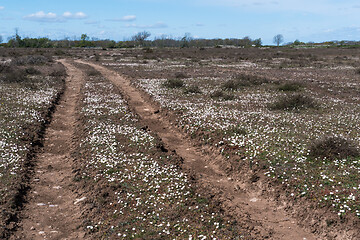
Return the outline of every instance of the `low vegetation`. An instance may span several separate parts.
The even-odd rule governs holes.
[[[316,108],[318,105],[314,99],[308,96],[299,94],[295,94],[291,95],[288,95],[281,97],[269,107],[273,110],[299,110],[311,108]]]
[[[289,92],[289,91],[291,92],[298,91],[304,86],[301,83],[297,82],[288,82],[290,83],[285,83],[279,86],[278,89],[281,91]]]
[[[185,85],[183,80],[178,78],[174,79],[168,79],[164,84],[165,87],[170,88],[180,88],[184,86]]]
[[[317,141],[310,147],[309,152],[309,157],[316,159],[324,160],[324,159],[333,161],[337,159],[360,158],[360,154],[359,150],[355,147],[354,143],[352,143],[345,139],[340,137],[327,137]]]

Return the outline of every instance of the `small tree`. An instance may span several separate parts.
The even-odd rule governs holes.
[[[274,35],[273,42],[279,46],[284,40],[284,39],[283,35],[279,34],[278,33],[275,37]]]
[[[150,37],[152,33],[145,31],[138,33],[131,37],[132,41],[138,42],[139,45],[142,46],[144,45],[146,39]]]
[[[262,39],[260,38],[256,39],[253,41],[253,44],[257,47],[261,47],[262,45]]]
[[[3,41],[3,38],[0,34],[0,45]]]
[[[190,33],[186,32],[188,33],[185,33],[184,37],[181,38],[181,46],[182,48],[191,46],[189,45],[190,41],[194,40],[193,39]]]

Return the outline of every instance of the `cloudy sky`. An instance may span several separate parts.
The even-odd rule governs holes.
[[[163,35],[167,35],[176,38],[188,33],[197,38],[242,38],[249,35],[252,39],[262,38],[264,44],[272,44],[272,37],[277,34],[283,34],[286,43],[298,39],[302,41],[351,40],[360,40],[360,0],[223,0],[81,0],[0,0],[0,34],[5,40],[10,36],[14,35],[16,28],[22,37],[48,37],[54,39],[73,38],[85,33],[92,37],[103,39],[125,40],[140,31],[150,31],[152,38]]]

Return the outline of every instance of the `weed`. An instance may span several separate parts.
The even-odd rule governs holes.
[[[153,53],[153,49],[152,49],[149,47],[144,47],[143,50],[145,53]]]
[[[231,79],[222,84],[222,88],[228,90],[236,90],[240,88],[242,86],[243,86],[241,82],[239,80]]]
[[[295,82],[289,82],[291,83],[286,83],[278,87],[278,90],[283,91],[296,91],[300,90],[303,87],[301,83]]]
[[[25,72],[30,75],[40,75],[41,73],[41,72],[33,67],[29,67],[25,69]]]
[[[28,56],[24,56],[16,58],[13,60],[13,64],[21,66],[24,65],[41,65],[52,61],[52,59],[51,58],[40,55],[32,55]]]
[[[59,49],[57,49],[54,53],[54,55],[61,56],[61,55],[65,55],[66,54],[63,50]]]
[[[9,73],[5,74],[3,78],[2,77],[3,82],[8,83],[19,83],[24,82],[28,79],[27,78],[23,71],[16,71]]]
[[[243,74],[241,74],[236,77],[236,79],[237,79],[244,85],[242,86],[255,85],[260,85],[271,82],[270,81],[270,80],[264,77],[251,75]]]
[[[318,107],[316,101],[312,98],[311,97],[299,94],[294,94],[296,95],[287,95],[281,98],[270,106],[270,109],[275,110],[297,110],[310,108],[314,108]]]
[[[240,135],[246,135],[247,133],[247,132],[243,127],[239,126],[235,126],[231,128],[226,131],[227,133],[227,134],[231,135],[235,134]]]
[[[66,70],[62,64],[57,64],[54,68],[54,69],[49,75],[53,77],[63,77],[67,76]]]
[[[100,72],[94,69],[92,69],[88,71],[87,74],[89,76],[99,76],[102,74]]]
[[[184,78],[188,78],[188,77],[185,73],[181,72],[176,72],[175,74],[175,78],[180,79]]]
[[[360,157],[360,153],[356,147],[354,147],[354,144],[347,140],[339,137],[335,137],[331,136],[333,137],[327,137],[316,142],[310,147],[310,157],[313,158],[319,158],[323,159],[325,158],[329,160],[342,159],[348,158],[351,157]]]
[[[165,87],[172,88],[180,88],[184,86],[184,81],[180,79],[168,79],[164,84]]]
[[[231,100],[235,99],[234,98],[234,95],[223,92],[225,91],[219,90],[218,90],[214,91],[214,92],[210,94],[210,97],[214,99],[222,99],[226,101]]]
[[[190,86],[186,88],[185,87],[184,93],[186,94],[193,93],[197,94],[202,93],[200,89],[197,85],[193,85],[191,86]]]

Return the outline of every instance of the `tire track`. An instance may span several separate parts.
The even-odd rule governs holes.
[[[217,194],[225,209],[240,222],[247,222],[249,226],[253,230],[255,238],[260,239],[268,238],[275,239],[284,239],[303,240],[318,239],[313,234],[297,225],[296,220],[286,214],[283,206],[279,206],[274,202],[264,198],[259,189],[248,183],[230,178],[218,164],[214,163],[214,159],[222,159],[221,155],[216,153],[210,154],[205,153],[204,149],[196,148],[192,142],[187,139],[185,135],[181,132],[168,121],[151,102],[146,100],[141,92],[131,85],[129,81],[115,72],[99,65],[81,61],[77,62],[90,65],[100,72],[120,89],[127,98],[130,106],[141,118],[144,123],[161,138],[168,149],[176,151],[177,154],[184,159],[184,168],[194,172],[199,182],[203,185],[214,189],[214,194]]]
[[[66,88],[63,96],[53,115],[52,121],[46,130],[44,146],[42,152],[38,155],[35,170],[35,175],[31,181],[30,185],[31,189],[27,197],[28,201],[22,214],[23,219],[18,230],[10,239],[83,239],[85,234],[80,228],[81,223],[80,219],[81,211],[78,202],[82,199],[80,195],[73,192],[73,178],[72,167],[73,161],[71,154],[72,137],[74,132],[74,127],[76,120],[76,106],[79,99],[80,89],[84,81],[82,72],[64,61],[61,61],[65,66],[69,75],[66,80]]]

